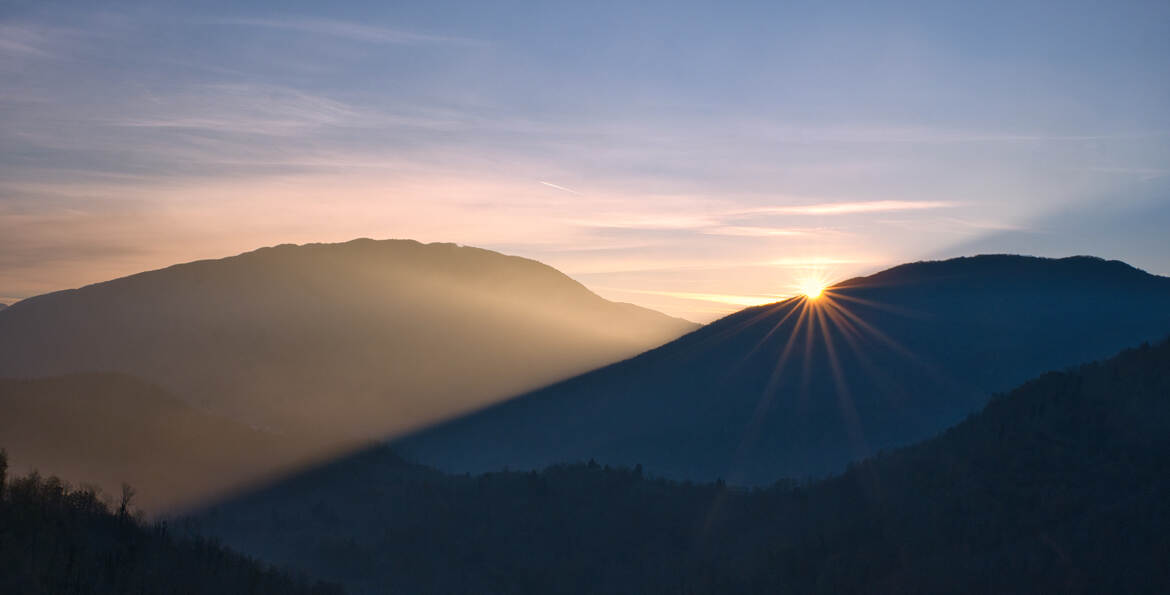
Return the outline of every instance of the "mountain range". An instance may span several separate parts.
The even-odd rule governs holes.
[[[635,357],[493,405],[510,394],[636,353],[692,329],[694,325],[632,306],[605,301],[554,270],[536,262],[449,244],[362,240],[336,245],[280,246],[217,261],[202,261],[19,302],[0,315],[0,375],[25,378],[62,374],[67,377],[0,382],[3,442],[23,464],[113,489],[126,480],[138,485],[153,510],[171,509],[246,486],[372,440],[422,428],[392,443],[407,458],[451,472],[527,469],[591,459],[614,465],[638,465],[665,477],[763,486],[779,477],[823,476],[874,453],[928,437],[981,407],[988,397],[1045,370],[1096,359],[1122,347],[1170,334],[1170,281],[1116,262],[1086,257],[1051,259],[995,255],[908,264],[837,284],[819,299],[797,298],[744,310]],[[219,427],[230,439],[215,439]]]
[[[908,264],[835,284],[822,292],[743,310],[704,327],[605,299],[540,263],[450,244],[360,240],[343,245],[277,246],[218,261],[197,262],[25,300],[0,312],[0,447],[12,452],[15,471],[42,470],[115,494],[123,481],[137,485],[140,501],[155,513],[196,508],[174,524],[194,533],[173,540],[162,525],[147,529],[99,502],[96,492],[33,473],[0,490],[0,513],[16,519],[0,540],[26,553],[20,585],[49,585],[59,575],[77,587],[85,573],[56,551],[81,551],[82,566],[117,557],[127,580],[146,584],[161,572],[188,573],[211,558],[223,562],[203,586],[254,580],[315,590],[310,582],[264,568],[192,535],[216,538],[249,555],[344,585],[351,592],[535,593],[966,592],[1160,592],[1169,582],[1165,516],[1170,343],[1132,349],[1106,362],[1038,376],[1170,335],[1170,281],[1113,260],[990,255]],[[137,555],[145,543],[168,549],[164,558]]]
[[[722,478],[735,484],[762,485],[781,477],[821,476],[841,471],[848,462],[931,436],[982,407],[990,396],[1042,372],[1104,357],[1124,347],[1170,335],[1170,278],[1156,277],[1120,262],[1087,257],[1050,259],[1003,255],[987,255],[941,261],[912,263],[836,284],[818,299],[800,297],[741,311],[649,352],[396,440],[392,446],[406,458],[453,473],[540,468],[556,463],[591,460],[614,465],[643,465],[649,472],[678,479],[711,480]]]

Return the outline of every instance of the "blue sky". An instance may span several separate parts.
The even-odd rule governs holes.
[[[904,261],[978,251],[1016,251],[1050,255],[1094,253],[1169,274],[1170,133],[1170,4],[1165,2],[669,3],[386,2],[60,3],[40,1],[0,4],[0,302],[188,260],[227,255],[275,243],[398,237],[471,244],[528,256],[558,267],[607,297],[639,303],[698,320],[791,293],[803,277],[841,278]]]

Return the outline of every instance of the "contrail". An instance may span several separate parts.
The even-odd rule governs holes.
[[[559,185],[544,181],[537,181],[541,184],[549,187],[567,192],[576,195],[581,195],[581,193],[576,191]]]

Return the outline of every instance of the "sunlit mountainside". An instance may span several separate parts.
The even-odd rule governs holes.
[[[219,260],[195,262],[21,301],[0,313],[0,377],[23,378],[94,372],[128,374],[160,388],[115,395],[105,386],[108,376],[69,379],[70,397],[36,403],[37,416],[76,420],[99,399],[145,399],[144,392],[167,393],[191,406],[177,417],[208,414],[232,420],[226,426],[271,434],[272,456],[248,454],[229,464],[192,467],[193,481],[220,490],[241,475],[216,472],[237,465],[260,477],[277,468],[412,429],[636,354],[697,328],[694,324],[628,304],[609,302],[552,268],[530,260],[452,244],[425,244],[404,240],[356,240],[345,244],[283,245]],[[99,424],[82,434],[62,432],[40,443],[53,449],[42,457],[30,443],[8,444],[23,464],[52,472],[90,465],[84,479],[101,482],[99,469],[123,469],[156,497],[191,497],[145,469],[165,466],[177,452],[231,455],[230,442],[213,432],[196,434],[191,444],[167,444],[162,430],[140,446],[158,448],[132,473],[130,459],[98,464],[99,448],[70,460],[66,454],[87,451],[82,436],[117,442],[126,428],[156,425],[142,406],[111,403],[111,425]],[[6,398],[16,403],[32,385],[6,385]]]
[[[189,263],[82,288],[24,300],[0,317],[0,373],[6,376],[41,376],[83,371],[118,371],[150,380],[195,403],[274,430],[319,432],[324,440],[371,438],[413,427],[640,352],[693,329],[695,325],[634,306],[605,301],[557,271],[533,261],[451,244],[359,240],[341,245],[278,246],[220,260]]]
[[[613,468],[593,462],[554,466],[538,472],[508,471],[471,476],[449,475],[405,461],[387,447],[375,448],[215,506],[198,515],[196,523],[234,547],[341,582],[353,593],[614,593],[1161,593],[1170,588],[1170,534],[1165,531],[1170,479],[1164,469],[1170,453],[1170,342],[1126,351],[1108,361],[1043,375],[991,400],[982,410],[930,440],[867,460],[830,479],[808,483],[775,477],[766,488],[747,490],[722,483],[678,483],[650,477],[644,468]]]
[[[111,373],[77,373],[63,376],[31,379],[0,379],[0,447],[8,451],[13,472],[22,473],[34,470],[56,474],[76,484],[93,485],[107,494],[116,495],[124,482],[138,490],[137,504],[153,514],[223,496],[230,487],[243,487],[272,477],[276,470],[290,462],[291,453],[304,452],[292,437],[263,431],[191,406],[163,390],[131,376]]]
[[[980,408],[991,393],[1009,388],[1037,374],[1109,355],[1120,348],[1170,334],[1170,278],[1154,276],[1119,262],[1087,257],[1052,259],[1000,255],[908,264],[836,285],[816,299],[801,297],[741,311],[638,357],[557,384],[396,441],[393,446],[408,459],[454,472],[537,468],[556,463],[591,459],[614,465],[644,465],[649,472],[675,478],[767,485],[779,477],[819,476],[843,470],[847,462],[931,436]]]

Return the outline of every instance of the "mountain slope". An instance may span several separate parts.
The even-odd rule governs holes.
[[[1170,589],[1170,480],[1170,342],[1124,352],[1111,360],[1043,376],[992,400],[982,411],[929,441],[856,464],[839,476],[809,484],[786,481],[751,491],[714,484],[677,483],[644,477],[641,469],[613,469],[595,464],[552,467],[540,472],[504,472],[473,476],[447,475],[403,461],[387,448],[375,448],[221,504],[199,515],[196,522],[234,547],[344,583],[354,593],[808,593],[1163,593]]]
[[[840,284],[819,301],[800,298],[741,311],[639,357],[598,370],[398,440],[394,447],[410,459],[455,472],[537,467],[592,458],[611,464],[639,465],[670,477],[762,484],[784,476],[822,475],[841,470],[848,461],[930,436],[979,408],[993,391],[1004,390],[1040,372],[1106,356],[1127,345],[1161,337],[1170,331],[1170,279],[1152,276],[1119,262],[1083,257],[1056,260],[1014,256],[983,256],[906,265]]]
[[[0,314],[0,376],[39,376],[90,371],[122,372],[148,380],[201,407],[327,446],[348,444],[416,427],[637,353],[690,331],[695,325],[631,305],[608,302],[552,268],[533,261],[469,247],[401,241],[358,240],[336,245],[277,246],[219,260],[195,262],[21,301]]]
[[[11,454],[17,472],[37,470],[101,488],[105,493],[116,494],[124,482],[137,489],[140,504],[151,513],[203,502],[233,487],[263,479],[271,467],[288,460],[297,447],[286,439],[192,408],[161,389],[128,376],[113,374],[76,374],[67,376],[24,380],[0,379],[0,443]]]

